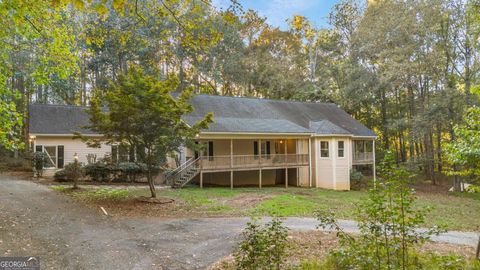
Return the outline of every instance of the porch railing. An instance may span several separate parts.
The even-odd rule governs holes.
[[[355,152],[354,155],[353,160],[353,164],[368,164],[373,163],[373,152]]]
[[[201,157],[200,165],[201,169],[206,170],[238,169],[253,168],[270,168],[292,166],[305,166],[309,164],[308,159],[308,154],[277,154],[273,155],[238,155],[228,156],[230,155],[222,156],[205,156]]]

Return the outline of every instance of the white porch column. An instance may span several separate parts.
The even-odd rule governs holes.
[[[262,168],[260,168],[259,171],[259,187],[261,190],[262,186]]]
[[[312,185],[312,156],[311,152],[312,148],[311,143],[311,137],[309,137],[308,142],[308,147],[309,163],[309,186],[311,189]]]
[[[288,188],[288,171],[287,160],[288,156],[287,155],[287,139],[285,139],[284,145],[284,149],[285,165],[285,188]]]
[[[373,145],[372,149],[373,148],[372,152],[373,158],[373,174],[374,188],[376,188],[376,166],[375,162],[376,164],[375,151],[375,138],[373,141]]]
[[[262,155],[261,151],[262,151],[261,139],[258,140],[257,151],[259,155],[259,188],[262,188]]]
[[[230,186],[232,190],[233,188],[233,139],[230,139],[230,169],[231,167],[230,174]]]

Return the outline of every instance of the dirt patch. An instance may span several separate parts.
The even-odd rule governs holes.
[[[304,232],[290,232],[289,237],[289,245],[286,259],[287,265],[287,269],[300,265],[304,261],[320,261],[324,260],[332,249],[339,247],[339,243],[335,233],[331,233],[319,231],[306,231]],[[433,242],[429,242],[420,248],[420,252],[431,252],[443,255],[453,255],[462,256],[466,258],[472,258],[475,254],[475,249],[469,246],[457,245]],[[226,270],[235,269],[235,261],[233,255],[229,255],[216,262],[207,268],[209,270]]]
[[[161,202],[169,202],[167,203],[152,203],[143,201],[136,198],[132,198],[116,200],[111,200],[107,199],[103,200],[90,200],[78,199],[79,202],[84,204],[89,208],[93,209],[102,213],[101,206],[107,211],[109,216],[121,218],[138,217],[162,217],[166,218],[175,217],[184,217],[195,216],[195,214],[184,210],[184,203],[177,199],[165,198],[161,198],[157,198],[156,201]]]
[[[260,203],[264,201],[272,198],[276,196],[278,194],[264,194],[248,193],[244,193],[246,194],[241,194],[236,196],[232,198],[227,199],[221,202],[222,204],[227,205],[233,208],[239,209],[243,209],[252,208],[256,206]]]

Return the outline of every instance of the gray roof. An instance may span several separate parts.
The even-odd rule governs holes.
[[[88,116],[84,110],[86,107],[63,105],[30,104],[29,111],[29,132],[36,134],[72,134],[75,132],[79,132],[83,134],[95,134],[91,131],[82,127],[89,124]]]
[[[197,95],[190,100],[194,108],[193,112],[183,117],[184,121],[191,125],[203,118],[204,115],[210,112],[214,112],[214,121],[206,131],[211,132],[256,133],[308,133],[320,135],[342,135],[365,136],[376,136],[372,131],[346,113],[336,105],[331,103],[318,103],[263,99],[206,95]],[[72,106],[31,104],[30,109],[30,133],[43,134],[70,134],[76,131],[86,134],[94,133],[81,127],[88,124],[88,116],[84,111],[84,107]]]
[[[321,135],[342,135],[365,136],[376,136],[375,133],[353,118],[335,104],[331,103],[320,103],[265,99],[204,95],[196,95],[191,101],[195,111],[183,119],[188,123],[193,124],[204,116],[206,113],[213,112],[215,123],[210,126],[208,131],[213,132],[235,132],[284,133],[311,133]]]

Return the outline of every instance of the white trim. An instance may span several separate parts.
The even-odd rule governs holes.
[[[329,140],[320,140],[319,143],[319,157],[320,159],[324,159],[326,160],[332,158],[331,152],[331,148],[330,145],[331,141]],[[328,147],[327,151],[328,149],[328,155],[327,157],[323,157],[322,154],[322,142],[327,142]]]
[[[345,150],[346,141],[341,139],[336,141],[337,151],[334,153],[336,153],[336,157],[339,159],[345,159],[346,155]],[[342,147],[343,152],[343,156],[341,158],[338,154],[338,152],[340,148],[339,149],[338,144],[339,142],[343,142],[343,149]]]
[[[239,135],[289,135],[293,136],[298,135],[305,136],[312,135],[312,133],[286,133],[266,132],[214,132],[204,131],[199,133],[200,137],[203,134],[207,135],[211,134],[216,135],[225,135],[223,134],[232,135],[230,134]]]
[[[77,135],[73,134],[48,134],[34,133],[30,133],[30,135],[33,135],[37,137],[56,137],[73,137]],[[87,137],[103,137],[103,135],[99,134],[89,134],[83,135],[82,133],[82,136]]]
[[[332,175],[334,183],[333,181],[333,187],[335,191],[337,188],[337,182],[336,173],[337,169],[336,162],[336,158],[333,158],[332,163]],[[333,138],[332,141],[332,149],[335,153],[336,151],[336,139]]]

